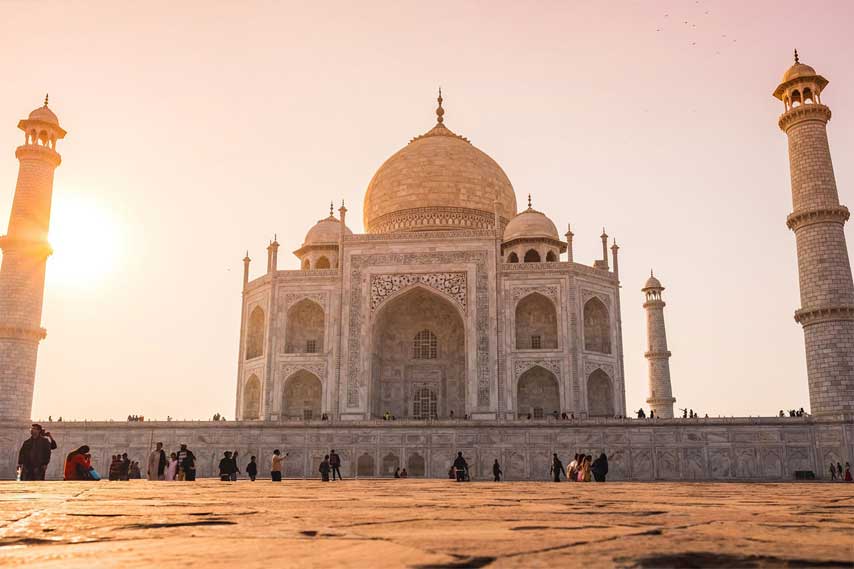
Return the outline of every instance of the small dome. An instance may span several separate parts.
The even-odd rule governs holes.
[[[780,83],[785,83],[792,80],[804,77],[813,77],[817,75],[816,71],[811,66],[804,64],[798,62],[791,66],[784,74]]]
[[[304,241],[304,245],[330,244],[334,244],[338,242],[340,227],[340,221],[331,215],[319,221],[308,232]],[[352,235],[352,231],[345,227],[345,234]]]
[[[28,120],[36,120],[53,124],[58,126],[59,124],[58,117],[49,109],[47,104],[32,111],[28,116]]]
[[[532,209],[529,205],[528,209],[513,217],[506,226],[504,231],[503,238],[505,242],[516,239],[525,238],[542,238],[560,240],[557,230],[553,222],[543,213]]]
[[[661,283],[651,272],[649,277],[644,286],[642,290],[653,289],[664,289]]]

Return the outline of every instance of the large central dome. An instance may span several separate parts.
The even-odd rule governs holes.
[[[494,227],[495,203],[497,199],[499,213],[505,223],[516,214],[516,202],[514,190],[507,176],[498,164],[463,137],[454,133],[443,125],[442,99],[440,93],[437,125],[426,133],[416,138],[388,159],[375,174],[369,184],[364,201],[364,225],[367,233],[384,233],[400,231],[425,231],[459,229],[485,229]]]

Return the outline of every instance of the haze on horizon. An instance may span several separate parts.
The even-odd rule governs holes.
[[[0,233],[5,233],[18,167],[14,153],[23,136],[15,127],[50,91],[51,105],[69,135],[57,147],[64,160],[56,175],[43,324],[49,333],[40,347],[33,416],[44,418],[208,418],[217,411],[233,419],[239,330],[242,256],[249,249],[252,279],[264,273],[267,242],[278,234],[280,269],[298,268],[295,251],[311,226],[344,199],[351,230],[362,232],[362,199],[370,177],[388,156],[433,125],[437,86],[442,85],[446,124],[496,160],[512,181],[520,205],[531,192],[535,208],[546,213],[562,232],[572,223],[576,261],[589,264],[600,254],[602,226],[621,246],[622,311],[628,410],[646,407],[645,322],[640,289],[652,267],[663,282],[675,406],[713,415],[768,415],[809,404],[802,331],[792,318],[799,304],[794,236],[784,225],[791,206],[786,139],[776,124],[783,105],[771,96],[797,47],[802,60],[831,81],[822,98],[834,113],[828,130],[841,203],[854,205],[854,78],[850,29],[854,8],[849,2],[713,2],[516,2],[226,3],[2,3],[0,65],[6,72],[0,103]]]

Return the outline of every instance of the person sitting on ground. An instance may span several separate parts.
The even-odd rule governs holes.
[[[456,476],[456,482],[464,482],[467,478],[468,465],[466,461],[463,457],[463,453],[459,451],[457,457],[454,462],[453,466]]]
[[[395,478],[399,478],[401,477],[400,472],[400,467],[396,467],[394,471],[393,476]]]
[[[322,481],[330,481],[329,473],[331,469],[329,462],[329,455],[327,454],[324,458],[319,467],[319,472],[321,473],[321,477]]]
[[[220,480],[228,482],[232,481],[232,475],[236,470],[237,466],[234,458],[232,458],[232,451],[224,451],[224,457],[220,460],[219,465]]]
[[[256,456],[250,456],[250,461],[247,465],[246,472],[252,482],[256,481],[257,473],[257,467]]]
[[[403,468],[400,473],[400,478],[407,478],[408,476],[408,472],[406,468]]]
[[[91,463],[86,457],[90,449],[86,444],[70,452],[67,456],[64,467],[64,480],[68,481],[75,480],[92,480],[90,475]]]
[[[608,471],[608,463],[606,453],[601,453],[599,457],[592,462],[591,467],[591,472],[595,481],[598,482],[605,482]]]

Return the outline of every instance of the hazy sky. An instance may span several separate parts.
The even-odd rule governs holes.
[[[373,173],[388,156],[433,125],[436,87],[443,86],[447,125],[493,157],[509,175],[521,205],[526,194],[559,226],[573,225],[576,261],[590,264],[599,253],[602,225],[621,245],[622,304],[628,408],[639,408],[647,396],[644,316],[640,289],[652,266],[664,284],[675,405],[714,415],[774,414],[779,408],[809,406],[802,332],[791,316],[799,304],[794,236],[784,225],[791,206],[786,139],[776,124],[783,105],[770,96],[798,47],[802,59],[831,81],[822,99],[835,111],[828,130],[842,203],[854,206],[854,35],[854,2],[789,1],[545,2],[396,2],[0,2],[0,233],[5,231],[19,165],[13,153],[23,138],[15,123],[40,103],[46,90],[68,136],[58,145],[64,162],[57,172],[44,317],[48,338],[41,344],[33,416],[119,418],[135,413],[149,417],[206,418],[218,411],[233,418],[240,310],[241,258],[248,247],[254,277],[264,272],[266,242],[278,232],[281,268],[299,268],[293,252],[313,223],[327,214],[329,200],[346,200],[353,231],[362,232],[362,195]]]

